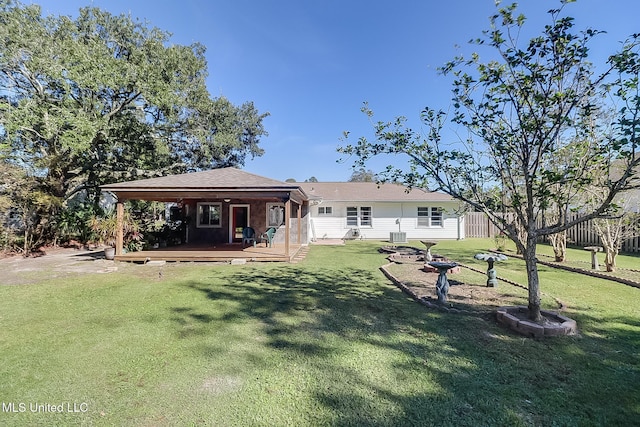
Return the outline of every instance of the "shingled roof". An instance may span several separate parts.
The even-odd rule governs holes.
[[[134,188],[139,189],[228,189],[249,188],[262,189],[266,188],[293,189],[299,188],[298,184],[291,184],[250,173],[231,167],[223,168],[177,175],[173,175],[112,184],[102,186],[102,190],[109,191]]]
[[[115,193],[119,199],[164,200],[186,197],[209,197],[248,196],[250,192],[254,197],[293,197],[296,201],[307,200],[306,196],[297,183],[288,183],[264,177],[234,168],[230,167],[204,171],[117,183],[101,186],[101,190]]]
[[[374,182],[306,182],[298,184],[310,198],[320,199],[330,201],[350,202],[348,201],[365,202],[377,201],[386,202],[430,202],[453,201],[453,198],[443,193],[426,191],[421,189],[413,189],[409,192],[406,186],[390,183],[378,185]]]
[[[101,190],[113,192],[121,199],[169,200],[181,197],[204,197],[205,193],[217,197],[226,197],[231,194],[236,195],[246,194],[252,192],[261,197],[270,196],[278,197],[286,194],[300,201],[309,198],[335,201],[382,202],[428,202],[453,201],[451,197],[442,193],[425,191],[421,189],[413,189],[409,191],[403,185],[387,183],[379,185],[373,182],[332,182],[288,183],[254,174],[234,168],[230,167],[197,172],[102,185]]]

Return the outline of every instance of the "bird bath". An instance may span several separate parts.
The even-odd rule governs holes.
[[[427,263],[431,266],[435,268],[439,271],[439,275],[436,284],[436,290],[438,298],[438,303],[445,304],[447,301],[447,296],[449,288],[449,283],[446,274],[448,271],[458,266],[458,264],[454,262],[434,262],[436,261]]]
[[[594,246],[590,246],[588,247],[584,247],[584,250],[592,252],[591,253],[591,257],[592,269],[595,270],[600,270],[597,256],[597,252],[603,251],[603,247]]]
[[[431,247],[436,245],[437,243],[438,242],[422,240],[421,239],[421,243],[425,245],[427,249],[426,248],[425,257],[425,261],[429,262],[433,260],[433,257],[431,253]]]
[[[482,260],[486,261],[488,263],[487,276],[487,287],[496,287],[498,284],[497,277],[497,273],[494,267],[494,262],[500,262],[505,261],[509,258],[502,254],[488,253],[479,253],[474,256],[475,259]]]

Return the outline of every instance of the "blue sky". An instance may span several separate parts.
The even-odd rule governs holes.
[[[351,174],[351,161],[339,163],[340,156],[336,151],[344,130],[351,131],[350,139],[372,134],[370,123],[360,109],[365,100],[375,112],[375,120],[389,120],[400,115],[406,116],[414,128],[420,128],[419,113],[426,106],[448,108],[450,96],[450,86],[447,79],[438,75],[437,68],[456,55],[477,50],[466,43],[488,27],[488,17],[495,12],[494,0],[402,0],[396,1],[356,0],[272,0],[177,0],[49,0],[31,1],[24,3],[39,3],[45,14],[75,15],[81,6],[94,5],[115,14],[125,13],[174,34],[170,42],[181,44],[201,43],[206,46],[209,73],[208,86],[212,96],[224,96],[237,104],[252,100],[260,111],[272,114],[263,122],[270,135],[261,140],[266,155],[246,162],[244,170],[279,180],[293,178],[300,182],[313,176],[322,181],[347,181]],[[593,28],[608,31],[591,45],[593,63],[603,62],[629,34],[640,32],[640,2],[636,0],[579,0],[566,8],[567,14],[576,18],[576,29]],[[528,18],[526,26],[536,36],[549,21],[546,11],[559,5],[557,0],[522,0],[520,9]],[[371,164],[371,169],[377,171],[394,159],[388,158]]]

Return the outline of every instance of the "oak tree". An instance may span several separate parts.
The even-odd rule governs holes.
[[[64,202],[80,192],[86,192],[94,201],[99,197],[99,185],[115,181],[226,166],[242,166],[247,156],[259,156],[264,152],[259,145],[260,137],[266,134],[262,121],[267,115],[259,112],[250,101],[238,107],[224,98],[212,98],[206,88],[207,68],[204,46],[198,43],[188,46],[170,43],[170,34],[126,15],[117,15],[92,7],[81,8],[76,19],[66,16],[43,16],[40,7],[7,0],[0,0],[0,125],[5,134],[0,150],[0,155],[28,168],[33,173],[44,178],[46,192]]]

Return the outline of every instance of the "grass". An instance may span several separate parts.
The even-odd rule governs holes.
[[[80,275],[72,281],[43,278],[38,284],[0,287],[1,402],[0,425],[190,425],[255,426],[280,425],[460,425],[464,426],[527,425],[640,425],[640,289],[545,267],[541,268],[542,291],[566,302],[569,315],[579,322],[581,336],[537,341],[519,337],[480,317],[439,313],[417,305],[389,283],[378,270],[385,257],[377,252],[378,242],[352,242],[343,247],[312,247],[306,260],[296,265],[259,263],[242,266],[175,264],[158,267],[121,264],[118,273]],[[433,251],[472,264],[472,255],[491,246],[490,241],[469,239],[463,242],[440,242]],[[33,404],[86,404],[84,413],[32,413],[29,406]],[[517,259],[498,265],[498,273],[525,284],[524,269]],[[24,413],[7,412],[8,403],[26,404]]]

